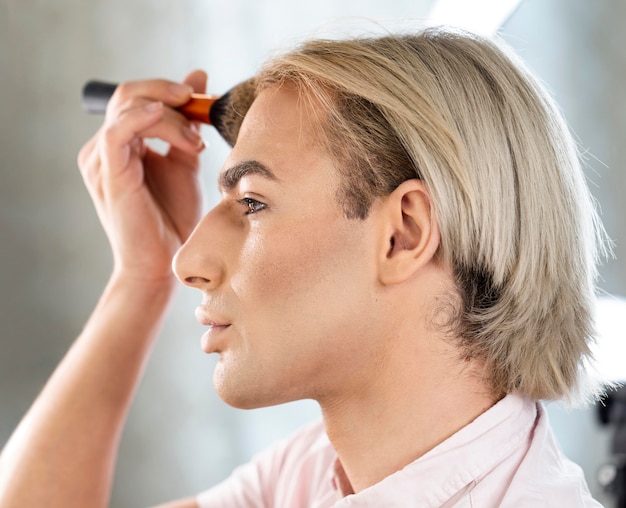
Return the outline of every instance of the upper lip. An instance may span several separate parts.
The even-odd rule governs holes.
[[[199,306],[195,309],[195,316],[199,323],[205,326],[209,326],[213,327],[220,326],[229,326],[230,324],[228,320],[214,313],[203,304]]]

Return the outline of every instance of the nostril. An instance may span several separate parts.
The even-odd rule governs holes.
[[[210,282],[210,279],[204,278],[206,277],[194,276],[189,276],[184,279],[185,283],[192,285],[197,284],[205,284]]]

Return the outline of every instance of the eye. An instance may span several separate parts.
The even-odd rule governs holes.
[[[252,198],[246,197],[237,201],[246,208],[245,214],[248,215],[256,213],[266,208],[265,204]]]

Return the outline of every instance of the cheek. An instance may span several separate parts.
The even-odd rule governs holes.
[[[327,237],[322,242],[313,240],[312,234],[295,234],[290,230],[269,235],[260,232],[249,236],[239,255],[238,265],[233,273],[232,288],[242,302],[256,300],[258,305],[265,306],[278,300],[283,302],[290,301],[302,294],[311,292],[319,285],[320,279],[327,270],[330,256],[338,250]]]
[[[295,230],[285,231],[269,236],[251,235],[242,250],[236,275],[232,282],[232,287],[239,300],[241,312],[245,312],[243,322],[256,328],[252,332],[268,332],[288,335],[283,339],[288,339],[295,334],[307,334],[312,327],[320,331],[327,327],[335,327],[351,324],[350,315],[363,310],[369,293],[368,286],[371,279],[371,268],[368,264],[367,240],[349,223],[339,221],[326,223],[322,226],[303,224]]]

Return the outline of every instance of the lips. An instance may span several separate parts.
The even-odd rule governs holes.
[[[202,336],[201,341],[201,348],[207,353],[220,352],[224,345],[224,342],[221,338],[224,331],[228,329],[231,325],[227,320],[215,315],[211,314],[210,310],[202,305],[195,309],[195,315],[198,322],[208,328]]]
[[[195,310],[195,316],[199,323],[205,326],[216,327],[228,326],[230,324],[227,319],[225,319],[213,312],[208,307],[204,305],[199,305]]]

